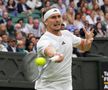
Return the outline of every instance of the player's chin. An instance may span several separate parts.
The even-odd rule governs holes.
[[[59,31],[61,28],[61,26],[57,26],[59,27],[54,27],[55,31]]]

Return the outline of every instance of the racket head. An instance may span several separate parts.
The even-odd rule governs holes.
[[[34,59],[37,58],[37,54],[35,53],[28,53],[23,59],[23,70],[24,76],[28,81],[32,82],[33,80],[38,78],[39,74],[38,66],[34,63]]]

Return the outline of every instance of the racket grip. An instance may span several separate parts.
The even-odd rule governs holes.
[[[54,62],[55,61],[59,59],[61,57],[58,55],[56,55],[51,58],[49,59]]]

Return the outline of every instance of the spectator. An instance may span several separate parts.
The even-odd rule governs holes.
[[[86,7],[82,7],[81,10],[82,15],[85,15],[86,17],[87,9]]]
[[[61,25],[61,30],[65,30],[65,26],[63,22]]]
[[[84,23],[84,28],[87,29],[85,30],[89,32],[91,29],[92,25],[90,25],[90,23],[86,20]]]
[[[65,27],[69,24],[67,16],[67,13],[65,13],[62,15],[63,23],[65,26]]]
[[[30,8],[34,10],[35,8],[35,0],[27,0],[26,5],[30,7]]]
[[[30,39],[30,38],[34,36],[34,34],[33,33],[29,33],[27,36],[26,41],[27,43]]]
[[[26,4],[26,0],[19,0],[17,6],[18,13],[23,13],[21,12],[27,13],[31,13],[32,11],[32,9]]]
[[[14,13],[16,10],[16,2],[13,0],[8,0],[6,7],[8,12],[14,14]]]
[[[73,33],[75,35],[79,37],[81,37],[80,34],[80,30],[77,28],[76,28]]]
[[[65,13],[66,13],[66,9],[67,9],[64,3],[63,4],[63,0],[58,0],[57,3],[52,5],[51,7],[55,7],[59,9],[62,15]]]
[[[94,21],[95,17],[95,12],[93,10],[88,13],[87,11],[86,19],[89,23],[90,25],[94,25],[95,23],[95,19]]]
[[[26,50],[30,53],[35,53],[37,52],[34,52],[33,47],[34,49],[34,43],[32,42],[28,42],[28,44],[26,46]]]
[[[84,25],[87,20],[86,19],[86,15],[82,14],[81,19],[81,21],[83,25],[84,28],[85,26]]]
[[[21,18],[16,22],[20,24],[22,29],[25,28],[24,18]]]
[[[85,14],[90,15],[93,9],[93,5],[91,4],[93,4],[91,0],[90,1],[84,2],[83,6],[79,9],[82,11],[82,7],[84,9],[83,7],[85,7],[86,11]],[[84,15],[84,12],[83,13]]]
[[[106,37],[106,34],[105,36],[106,32],[106,30],[105,32],[103,28],[102,27],[102,23],[101,22],[97,22],[95,28],[96,26],[95,31],[96,29],[97,33],[95,37]]]
[[[8,52],[6,48],[2,43],[2,39],[0,35],[0,51],[4,52]]]
[[[70,1],[71,0],[63,0],[63,2],[66,7],[67,8],[68,8]]]
[[[102,0],[104,1],[104,5],[101,6],[101,9],[104,13],[104,15],[107,11],[108,13],[108,0]]]
[[[15,32],[13,23],[11,18],[10,17],[7,21],[6,28],[7,26],[7,32],[9,33],[9,37],[14,38],[15,38]]]
[[[103,4],[104,6],[104,1],[103,3],[104,0],[96,0],[100,8]]]
[[[27,36],[30,32],[30,31],[33,27],[33,17],[31,16],[29,16],[26,24],[25,25],[25,29],[24,27],[23,31],[26,35]]]
[[[76,5],[77,5],[78,11],[82,6],[83,8],[84,2],[85,4],[84,0],[79,0]]]
[[[69,23],[69,24],[73,24],[74,22],[75,14],[72,8],[70,6],[67,10],[67,19]]]
[[[24,32],[26,28],[25,27],[24,19],[22,18],[21,18],[16,22],[18,23],[22,26],[21,27],[20,29],[23,34],[24,37],[26,37],[26,33]]]
[[[3,0],[0,0],[0,16],[2,16],[4,11],[6,11],[6,8],[4,4]]]
[[[7,34],[3,34],[1,35],[2,41],[2,43],[5,47],[6,49],[8,47],[8,43],[9,37]]]
[[[42,31],[39,20],[38,19],[34,19],[33,23],[33,27],[34,28],[30,29],[30,33],[33,33],[35,37],[41,37],[42,33],[43,35]]]
[[[75,26],[78,27],[79,31],[82,27],[83,29],[83,24],[81,20],[81,18],[82,14],[80,13],[76,13],[74,23]]]
[[[42,0],[34,0],[35,2],[35,9],[37,9],[41,10],[41,9],[43,5],[43,4]]]
[[[46,32],[45,25],[41,20],[40,22],[41,34],[42,35]]]
[[[78,29],[75,25],[69,24],[65,27],[65,29],[71,31],[69,32],[74,32],[75,29]]]
[[[41,10],[42,14],[43,13],[47,10],[51,8],[51,2],[48,0],[46,2],[45,0],[45,5],[44,6]]]
[[[33,43],[34,44],[33,51],[33,52],[37,52],[37,48],[35,47],[37,47],[37,43],[39,39],[39,37],[32,36],[34,37],[31,37],[29,41]]]
[[[69,6],[67,8],[71,7],[74,14],[75,16],[75,13],[79,12],[78,11],[75,5],[75,1],[74,0],[70,0]]]
[[[3,0],[4,4],[6,5],[8,1],[9,0]]]
[[[97,24],[98,22],[101,23],[103,31],[106,31],[106,26],[104,22],[105,21],[102,21],[101,17],[97,17],[96,20]]]
[[[15,36],[17,40],[21,39],[26,36],[25,33],[23,33],[21,29],[21,25],[19,23],[15,24],[15,28],[14,26],[15,32]]]
[[[7,50],[9,51],[7,52],[16,52],[16,48],[17,42],[15,39],[11,38],[9,38]]]
[[[41,0],[27,0],[26,4],[31,8],[34,10],[35,9],[39,9],[39,11],[42,7],[42,3]]]
[[[7,34],[8,34],[7,30],[6,25],[3,21],[4,20],[0,20],[0,35]]]
[[[2,15],[2,19],[5,24],[7,23],[7,21],[10,17],[9,18],[9,13],[6,11],[4,11]]]
[[[103,20],[104,22],[104,15],[103,11],[102,11],[97,3],[96,2],[93,6],[93,10],[95,14],[94,18],[94,22],[97,23],[96,21],[97,17],[100,17],[102,22]]]
[[[27,49],[26,51],[25,48],[25,43],[22,39],[17,41],[17,46],[16,51],[22,53],[28,53]]]
[[[103,22],[106,27],[107,34],[108,32],[108,12],[105,13],[105,18],[104,22]]]
[[[34,34],[30,33],[29,33],[26,38],[26,46],[29,44],[30,40],[30,38],[34,36]]]

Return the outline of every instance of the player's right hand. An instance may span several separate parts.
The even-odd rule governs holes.
[[[57,63],[59,63],[63,61],[64,59],[64,55],[59,53],[58,53],[53,56],[58,56],[58,58],[54,61]]]

